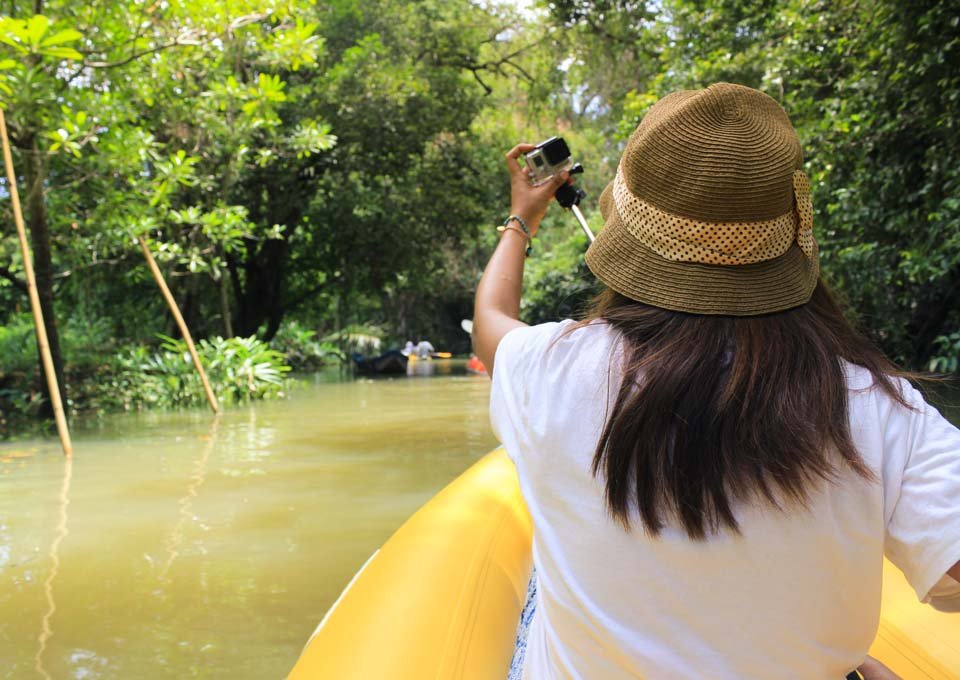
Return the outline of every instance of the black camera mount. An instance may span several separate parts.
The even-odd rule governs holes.
[[[566,183],[555,191],[555,196],[559,204],[565,208],[570,208],[579,204],[582,199],[586,197],[586,192],[572,184]],[[583,174],[584,168],[580,163],[576,163],[568,172],[572,175],[577,174]]]
[[[555,193],[556,199],[561,206],[568,209],[574,214],[590,243],[594,241],[595,237],[588,225],[578,206],[581,200],[586,197],[586,192],[573,184],[565,183],[559,187]],[[585,171],[580,163],[576,163],[569,171],[570,175],[577,174],[581,174]]]

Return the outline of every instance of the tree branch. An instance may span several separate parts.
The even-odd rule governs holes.
[[[143,57],[163,51],[174,47],[190,45],[200,45],[204,42],[197,37],[201,34],[195,30],[190,30],[182,33],[175,37],[172,41],[155,46],[151,48],[132,53],[125,58],[110,62],[108,61],[84,61],[83,67],[102,69],[108,69],[115,68],[126,65]]]
[[[532,82],[533,78],[526,70],[514,61],[515,58],[545,41],[547,37],[546,35],[527,45],[521,47],[498,58],[480,62],[476,61],[472,55],[467,54],[441,55],[433,54],[433,64],[437,66],[446,66],[459,68],[471,72],[475,79],[483,88],[488,96],[492,92],[492,88],[485,83],[480,76],[481,72],[489,72],[495,74],[505,75],[504,67],[510,66],[522,75],[527,81]],[[423,51],[416,57],[417,61],[428,55],[430,51]]]
[[[531,74],[526,70],[515,62],[508,60],[503,63],[512,67],[518,71],[527,81],[532,83],[535,80]]]
[[[270,16],[270,12],[262,12],[238,17],[230,22],[222,32],[212,32],[199,29],[191,29],[183,30],[171,40],[147,49],[132,52],[126,57],[113,61],[87,61],[85,58],[80,67],[80,72],[84,68],[109,69],[126,65],[143,57],[176,47],[183,46],[198,46],[212,41],[224,34],[230,35],[238,29],[248,25],[261,22]],[[137,37],[127,42],[134,45],[140,35],[139,27]],[[75,73],[71,79],[76,77]],[[105,54],[105,50],[100,52]]]
[[[472,75],[479,84],[485,91],[485,95],[488,95],[492,93],[492,88],[485,83],[481,78],[479,74],[479,69],[474,69],[467,67],[463,67],[471,71]]]
[[[79,265],[70,269],[62,270],[54,275],[54,279],[64,279],[69,277],[76,271],[80,271],[103,265],[114,265],[126,261],[129,256],[125,253],[113,258],[96,260]]]

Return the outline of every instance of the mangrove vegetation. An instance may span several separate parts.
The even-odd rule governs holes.
[[[6,115],[55,368],[71,413],[198,405],[204,399],[175,326],[143,260],[138,241],[144,239],[166,274],[223,403],[282,396],[290,369],[309,370],[341,361],[360,345],[386,348],[426,338],[439,350],[465,354],[470,343],[459,322],[470,317],[473,291],[510,202],[502,153],[516,143],[562,134],[587,170],[579,181],[589,195],[582,206],[596,230],[601,224],[595,200],[613,175],[623,143],[655,100],[670,91],[727,80],[762,89],[782,103],[800,134],[810,175],[824,272],[858,321],[892,358],[911,368],[956,373],[960,364],[960,16],[953,2],[873,0],[657,0],[561,0],[519,3],[467,0],[225,0],[215,3],[180,0],[10,0],[0,4],[0,104]],[[23,268],[4,182],[0,236],[0,438],[42,419],[48,402],[34,340]],[[531,324],[577,313],[597,288],[581,258],[586,244],[571,216],[558,210],[548,217],[527,272],[523,317]]]

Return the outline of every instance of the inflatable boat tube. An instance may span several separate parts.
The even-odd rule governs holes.
[[[518,487],[515,469],[501,448],[484,457],[414,514],[360,570],[318,626],[289,677],[294,680],[505,680],[513,651],[515,629],[522,608],[531,567],[532,526]],[[896,567],[884,564],[882,621],[870,652],[906,680],[960,680],[960,615],[946,615],[920,603]]]

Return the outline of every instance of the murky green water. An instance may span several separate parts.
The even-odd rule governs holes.
[[[413,511],[496,443],[486,418],[489,382],[484,376],[450,375],[392,380],[317,383],[295,390],[291,399],[228,412],[216,421],[204,413],[117,416],[75,435],[76,454],[72,464],[65,463],[55,442],[20,442],[0,447],[0,678],[280,678],[290,669],[310,633],[357,568]]]
[[[74,462],[65,462],[55,441],[0,445],[0,678],[280,678],[290,669],[310,633],[357,568],[418,507],[496,443],[487,418],[488,379],[464,374],[359,382],[318,381],[295,390],[290,400],[230,411],[216,420],[204,412],[116,416],[76,432]],[[959,395],[953,392],[947,410],[957,423]]]

